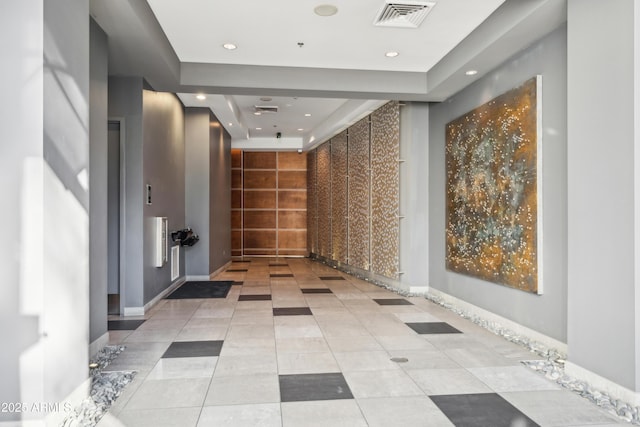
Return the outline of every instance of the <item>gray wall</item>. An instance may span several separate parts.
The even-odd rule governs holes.
[[[640,391],[639,324],[638,308],[640,291],[638,281],[639,213],[638,138],[638,90],[639,78],[637,36],[638,2],[625,0],[603,3],[591,0],[569,1],[568,62],[568,129],[569,133],[568,154],[568,205],[569,353],[570,361],[633,390]]]
[[[430,198],[429,217],[429,270],[430,286],[509,319],[563,342],[567,341],[567,237],[567,178],[566,174],[567,154],[566,140],[567,136],[566,120],[567,100],[567,67],[566,26],[552,33],[473,84],[444,102],[432,105],[429,112],[429,186],[428,193]],[[536,295],[454,273],[445,270],[445,127],[448,122],[520,84],[538,74],[542,74],[542,109],[543,131],[542,173],[543,237],[543,271],[544,295]]]
[[[400,111],[400,159],[404,160],[400,165],[400,214],[405,217],[400,222],[400,270],[405,273],[400,276],[400,282],[407,287],[426,287],[429,283],[429,263],[424,260],[429,258],[429,190],[426,184],[429,180],[429,168],[424,166],[429,163],[429,105],[425,103],[419,103],[405,102]]]
[[[187,108],[185,112],[186,182],[186,211],[187,225],[192,227],[200,237],[200,241],[193,247],[186,248],[186,274],[190,276],[208,276],[231,260],[231,213],[231,138],[213,113],[207,108]]]
[[[210,239],[209,262],[210,272],[214,272],[231,261],[231,137],[213,114],[211,114],[211,122],[215,125],[210,126],[210,173],[211,177],[210,186],[210,203],[209,207],[210,217]]]
[[[152,205],[144,205],[144,300],[145,305],[171,285],[171,266],[169,262],[160,268],[152,266],[152,256],[155,246],[153,230],[149,225],[152,217],[168,217],[169,231],[185,227],[185,153],[184,130],[184,108],[176,95],[144,89],[143,96],[143,185],[151,184],[152,188]],[[184,252],[181,248],[180,277],[184,275]],[[145,203],[141,198],[139,203]]]
[[[108,105],[108,53],[107,36],[94,20],[90,18],[90,169],[89,181],[90,185],[90,245],[89,249],[90,263],[90,332],[89,341],[93,342],[107,332],[107,262],[107,250],[108,246],[107,229],[107,129]]]
[[[144,306],[143,297],[143,285],[144,281],[143,270],[143,206],[144,202],[143,163],[142,100],[143,80],[139,77],[109,77],[109,118],[124,118],[124,127],[120,131],[125,133],[125,163],[120,166],[125,168],[125,208],[124,240],[125,252],[121,260],[124,276],[121,280],[121,299],[124,299],[124,307],[140,307]]]
[[[209,192],[210,182],[209,176],[210,162],[210,108],[185,108],[185,156],[186,174],[185,181],[186,225],[191,227],[200,236],[200,241],[194,246],[184,248],[186,255],[186,274],[190,276],[208,276],[210,272],[209,263],[210,229],[209,212],[210,196]]]

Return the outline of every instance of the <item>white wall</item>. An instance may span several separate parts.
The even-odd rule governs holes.
[[[640,391],[638,307],[639,284],[638,251],[640,247],[638,198],[640,187],[638,149],[638,113],[636,101],[639,80],[634,63],[637,59],[638,39],[635,32],[640,22],[634,21],[639,3],[629,0],[602,2],[591,0],[569,1],[568,6],[568,155],[568,242],[569,322],[568,327],[569,361],[635,391]]]
[[[429,264],[429,283],[431,287],[504,317],[562,342],[567,341],[567,281],[566,262],[567,258],[566,221],[566,133],[566,27],[562,27],[544,38],[443,103],[431,105],[429,111]],[[542,185],[543,225],[541,231],[544,237],[543,260],[544,270],[541,278],[544,284],[544,295],[537,295],[447,271],[445,267],[445,126],[449,122],[538,74],[542,75],[542,118],[543,124],[542,147]]]

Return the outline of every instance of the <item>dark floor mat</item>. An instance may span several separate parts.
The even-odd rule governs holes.
[[[232,281],[188,281],[181,286],[167,297],[167,299],[185,299],[208,298],[225,298],[234,282]]]

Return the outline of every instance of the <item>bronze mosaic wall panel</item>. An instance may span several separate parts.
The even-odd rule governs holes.
[[[348,185],[348,143],[347,132],[346,130],[331,139],[331,205],[332,245],[332,259],[344,263],[348,263],[348,212],[347,207]]]
[[[370,128],[369,117],[358,122],[349,128],[348,149],[348,168],[349,172],[348,189],[348,211],[349,227],[348,240],[349,264],[362,269],[369,270],[370,266],[370,136]]]
[[[331,258],[331,236],[332,232],[331,221],[331,148],[330,143],[323,143],[317,150],[317,184],[318,216],[318,254],[324,257]]]
[[[312,150],[307,153],[307,176],[308,188],[307,211],[307,217],[308,243],[307,241],[308,250],[312,253],[318,253],[317,200],[316,160],[316,150]]]
[[[447,175],[446,198],[446,266],[448,270],[534,293],[541,291],[538,274],[539,251],[538,160],[540,119],[538,109],[539,78],[534,77],[520,86],[505,93],[447,124],[446,131],[446,171]]]
[[[397,280],[399,267],[399,167],[398,161],[400,153],[399,112],[399,106],[397,102],[390,102],[373,113],[371,117],[371,226],[373,231],[371,235],[371,270],[375,273]]]

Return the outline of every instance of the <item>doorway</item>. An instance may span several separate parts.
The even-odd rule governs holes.
[[[116,315],[120,314],[120,296],[121,292],[120,285],[120,204],[121,194],[120,190],[121,184],[120,180],[121,170],[121,129],[121,125],[120,121],[108,121],[108,131],[107,188],[108,203],[107,214],[107,226],[108,246],[107,250],[108,310],[108,315]]]

